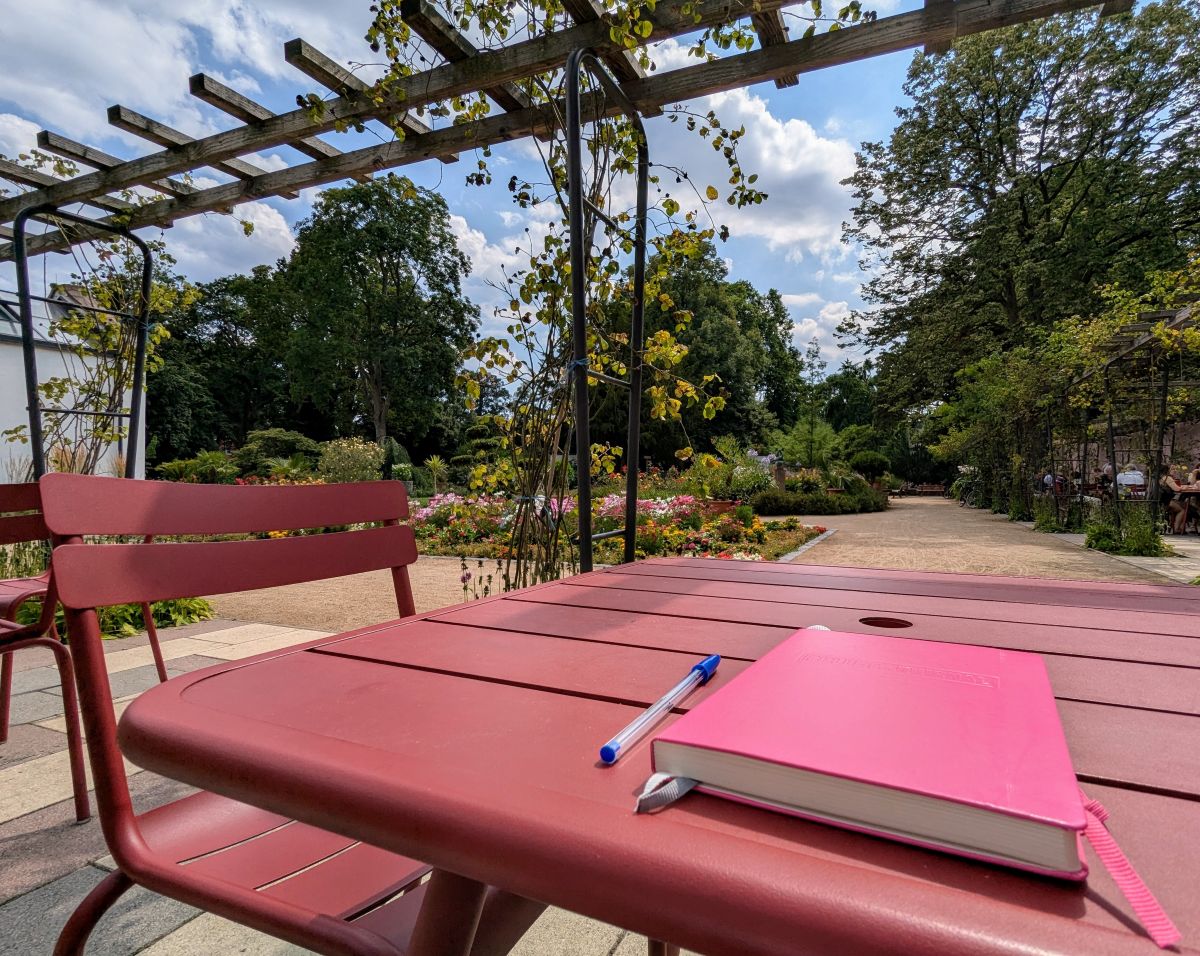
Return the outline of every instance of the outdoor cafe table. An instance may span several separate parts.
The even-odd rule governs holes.
[[[1182,932],[1184,952],[1200,952],[1200,593],[1184,586],[1111,584],[684,559],[642,561],[369,628],[175,678],[137,698],[120,721],[120,741],[126,755],[143,767],[427,862],[449,874],[446,885],[489,884],[707,954],[904,952],[1109,954],[1156,952],[1106,871],[1089,851],[1091,874],[1086,885],[1036,877],[695,794],[654,815],[634,815],[632,801],[651,769],[647,741],[610,768],[597,764],[597,748],[708,653],[725,657],[717,677],[682,706],[694,706],[799,627],[811,625],[1033,651],[1044,655],[1081,786],[1111,811],[1109,828]]]

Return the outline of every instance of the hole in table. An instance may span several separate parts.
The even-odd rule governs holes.
[[[886,617],[866,617],[860,619],[860,623],[873,627],[897,629],[907,628],[912,626],[912,622],[898,618]]]

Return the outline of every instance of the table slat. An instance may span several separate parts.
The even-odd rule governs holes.
[[[735,561],[720,561],[715,568],[689,565],[635,563],[607,569],[607,574],[775,585],[792,588],[805,588],[988,601],[1015,602],[1026,604],[1200,615],[1200,590],[1181,587],[1167,590],[1183,592],[1167,595],[1064,586],[1041,588],[1030,586],[1027,579],[996,578],[986,582],[945,580],[930,581],[919,575],[901,578],[871,576],[797,573],[783,565]]]
[[[611,610],[628,613],[643,611],[673,616],[688,624],[722,622],[732,625],[760,625],[791,630],[815,624],[846,631],[915,637],[1054,654],[1065,654],[1200,668],[1200,640],[1185,636],[1093,630],[1061,625],[1025,624],[1017,626],[1001,621],[896,611],[890,602],[877,595],[854,603],[865,605],[856,608],[697,596],[675,596],[652,592],[570,586],[564,583],[553,587],[514,593],[505,603],[551,604],[578,609]],[[869,618],[896,618],[912,624],[900,630],[863,622]]]

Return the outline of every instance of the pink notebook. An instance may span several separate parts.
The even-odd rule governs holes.
[[[1045,874],[1080,880],[1088,874],[1082,851],[1085,838],[1131,904],[1152,940],[1163,948],[1178,942],[1181,935],[1118,847],[1106,826],[1107,810],[1079,790],[1044,664],[1036,654],[912,639],[805,629],[797,632],[659,734],[651,746],[655,772],[638,804],[657,787],[666,799],[647,799],[647,805],[664,806],[691,787],[727,798],[892,839]]]
[[[976,646],[802,629],[658,735],[653,744],[654,770],[699,780],[697,789],[854,829],[1034,871],[1078,879],[1087,875],[1077,840],[1087,821],[1045,667],[1038,655]]]

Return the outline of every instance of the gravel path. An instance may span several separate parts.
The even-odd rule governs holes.
[[[1027,527],[1008,521],[1006,517],[963,507],[945,498],[894,498],[888,510],[871,514],[800,517],[803,522],[838,529],[834,535],[805,552],[792,563],[973,573],[1139,583],[1164,583],[1164,577],[1057,539],[1055,535],[1032,532]]]

